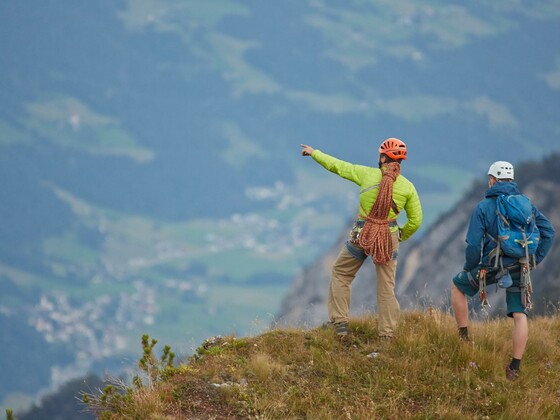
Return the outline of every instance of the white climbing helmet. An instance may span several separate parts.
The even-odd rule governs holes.
[[[506,179],[514,179],[514,169],[512,164],[506,161],[498,161],[493,163],[490,167],[488,171],[488,175],[493,175],[497,180]]]

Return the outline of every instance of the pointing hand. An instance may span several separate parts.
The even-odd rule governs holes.
[[[312,152],[313,154],[314,149],[310,146],[304,144],[300,144],[301,147],[303,148],[301,153],[302,153],[303,156],[311,156]]]

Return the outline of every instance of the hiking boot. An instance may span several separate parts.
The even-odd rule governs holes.
[[[518,379],[519,377],[520,371],[515,369],[512,369],[509,364],[505,366],[505,374],[507,379],[511,381],[514,381]]]
[[[468,331],[468,327],[460,327],[458,330],[459,336],[462,341],[466,342],[470,342],[473,341],[469,338]]]
[[[334,328],[334,323],[331,321],[329,321],[322,324],[321,323],[320,329],[327,329]]]
[[[379,335],[381,336],[378,336],[379,341],[382,342],[387,343],[392,341],[393,337],[391,336],[383,335]]]
[[[339,322],[341,323],[336,323],[335,322],[334,327],[336,334],[340,337],[344,337],[348,335],[348,323],[346,322]]]

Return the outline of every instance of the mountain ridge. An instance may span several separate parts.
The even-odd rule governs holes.
[[[391,342],[378,342],[377,318],[372,315],[349,319],[350,334],[342,342],[331,328],[299,329],[276,328],[254,337],[211,337],[204,341],[190,359],[176,365],[168,364],[164,346],[160,363],[152,345],[144,355],[139,369],[148,375],[138,375],[129,386],[120,382],[97,392],[85,392],[88,407],[100,417],[107,416],[117,419],[144,416],[179,418],[350,418],[477,417],[538,418],[559,415],[557,392],[559,353],[556,344],[558,337],[558,316],[538,317],[532,321],[534,327],[517,383],[513,384],[504,377],[504,362],[509,359],[511,322],[507,320],[493,320],[472,323],[470,330],[477,343],[463,343],[458,336],[453,317],[433,309],[426,311],[405,311],[398,325],[399,333]]]

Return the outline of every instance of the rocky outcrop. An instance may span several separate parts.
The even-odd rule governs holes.
[[[482,178],[452,209],[442,216],[419,238],[401,244],[399,266],[397,271],[396,292],[402,308],[431,306],[449,308],[450,280],[461,269],[464,262],[465,237],[471,213],[477,202],[482,198],[487,187]],[[331,266],[346,239],[351,223],[350,221],[332,248],[314,263],[307,267],[295,278],[290,292],[284,299],[278,319],[280,324],[314,326],[327,320],[326,305]],[[516,168],[516,179],[521,189],[551,221],[558,232],[560,224],[560,165],[557,165],[560,155],[556,154],[542,162],[526,163]],[[549,255],[532,274],[534,292],[535,314],[557,312],[560,304],[560,243],[556,239]],[[376,310],[375,273],[371,260],[367,260],[353,284],[352,305],[351,313],[355,315]],[[505,295],[497,292],[493,286],[488,289],[491,307],[488,311],[491,316],[503,313],[505,308]],[[479,300],[475,297],[470,301],[475,308]]]

